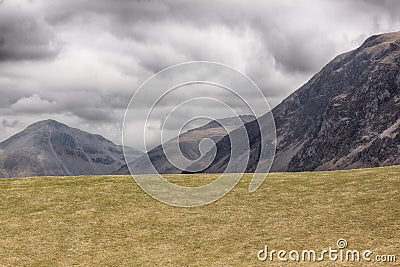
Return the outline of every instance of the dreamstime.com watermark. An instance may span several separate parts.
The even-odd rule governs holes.
[[[267,244],[263,249],[258,251],[257,256],[258,260],[263,261],[293,262],[320,262],[324,261],[343,262],[370,262],[393,263],[397,261],[396,255],[384,254],[374,254],[372,250],[366,249],[361,250],[357,249],[349,249],[347,241],[344,239],[338,239],[335,247],[331,247],[320,250],[307,249],[303,250],[280,250],[270,249]]]

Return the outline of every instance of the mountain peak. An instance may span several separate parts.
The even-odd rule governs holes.
[[[395,43],[399,41],[400,39],[400,31],[396,32],[393,32],[381,34],[374,35],[365,40],[364,44],[360,47],[368,46],[367,47],[373,46],[378,44],[387,43]]]
[[[355,52],[356,56],[361,59],[383,61],[382,63],[390,64],[394,62],[394,58],[400,57],[400,32],[391,32],[393,33],[388,33],[370,36],[357,50],[356,48]]]
[[[117,170],[126,163],[122,146],[117,145],[98,134],[93,134],[74,128],[68,126],[55,120],[48,119],[34,123],[21,132],[0,143],[0,177],[16,177],[50,175],[87,175],[108,174]],[[141,156],[144,153],[129,147],[129,159]]]
[[[46,120],[39,121],[28,126],[27,129],[31,129],[48,128],[53,128],[57,129],[66,128],[71,128],[65,124],[64,124],[52,119],[48,119]]]

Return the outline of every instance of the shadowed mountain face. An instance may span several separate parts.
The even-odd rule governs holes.
[[[276,155],[271,171],[306,171],[344,169],[393,165],[400,165],[400,32],[373,36],[366,40],[362,46],[357,49],[338,56],[328,64],[308,82],[272,110],[275,120],[277,135]],[[217,145],[216,157],[211,165],[203,172],[223,172],[226,167],[226,159],[230,157],[229,146],[229,138],[224,137]],[[260,138],[255,121],[245,124],[250,137],[251,158],[257,158],[260,145]],[[257,160],[253,160],[248,164],[247,171],[255,171]],[[264,127],[269,127],[264,115],[259,123]]]
[[[130,163],[129,166],[133,173],[138,174],[154,173],[153,168],[147,158],[151,160],[152,164],[158,173],[173,174],[181,173],[182,169],[176,168],[169,160],[177,163],[182,156],[193,161],[201,157],[200,145],[201,139],[208,138],[216,143],[228,133],[241,126],[239,121],[243,122],[242,124],[251,121],[256,117],[253,116],[245,115],[239,117],[240,121],[237,118],[226,118],[219,121],[225,126],[225,130],[218,122],[213,121],[201,127],[190,130],[171,140],[150,150],[147,155],[144,155],[138,159]],[[129,170],[127,164],[120,169],[113,173],[115,174],[129,174]],[[175,144],[178,144],[182,155],[179,154],[174,152]],[[212,147],[205,147],[203,151],[206,152]]]
[[[107,174],[118,169],[125,164],[122,147],[117,145],[101,136],[85,132],[75,128],[71,128],[66,125],[53,120],[47,120],[38,122],[29,126],[23,131],[13,136],[0,144],[0,177],[18,177],[33,176],[56,175],[88,175]],[[145,153],[130,148],[126,148],[131,161]]]

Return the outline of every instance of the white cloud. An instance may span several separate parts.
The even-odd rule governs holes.
[[[15,103],[10,106],[11,110],[17,113],[25,113],[29,114],[36,113],[52,113],[56,111],[57,111],[57,104],[56,102],[43,99],[37,94],[33,94],[32,96],[28,97],[24,97],[20,99]]]

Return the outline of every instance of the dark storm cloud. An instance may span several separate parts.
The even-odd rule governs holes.
[[[45,17],[54,23],[61,23],[73,18],[90,14],[95,15],[86,17],[88,21],[96,20],[96,16],[108,17],[110,24],[106,26],[111,33],[122,39],[132,39],[149,45],[149,53],[137,55],[140,59],[139,64],[152,72],[156,72],[166,66],[187,59],[205,59],[212,60],[207,42],[201,43],[192,49],[185,50],[184,44],[196,34],[196,30],[206,30],[217,25],[239,32],[249,27],[262,38],[264,50],[271,54],[276,63],[276,67],[290,73],[297,72],[309,74],[316,71],[340,49],[336,41],[328,37],[339,20],[350,21],[357,18],[358,12],[370,17],[371,25],[364,25],[368,32],[360,38],[366,38],[373,27],[375,31],[384,30],[380,25],[382,20],[387,16],[394,20],[398,19],[399,1],[391,0],[377,1],[367,0],[345,1],[301,1],[290,4],[283,0],[281,6],[275,2],[256,1],[250,2],[221,0],[212,2],[196,1],[126,1],[122,0],[112,1],[74,1],[58,1],[49,5],[53,12]],[[180,35],[176,35],[162,27],[153,27],[160,24],[173,27],[177,24],[187,30]],[[351,17],[345,17],[349,11],[357,16]],[[161,42],[162,48],[157,47],[157,42]],[[356,26],[364,21],[355,21]],[[325,25],[320,25],[320,20],[324,21]],[[167,49],[171,46],[176,49]]]
[[[87,1],[73,0],[67,1],[51,1],[47,2],[47,8],[54,10],[51,13],[45,14],[46,18],[53,23],[62,23],[69,20],[73,17],[78,17],[86,13],[92,13],[112,17],[121,22],[128,23],[143,20],[156,20],[164,18],[170,10],[169,1],[137,0],[130,1],[124,0],[91,0]]]
[[[10,6],[7,1],[0,5],[0,61],[25,60],[36,60],[52,58],[58,53],[60,48],[56,43],[54,39],[54,34],[51,27],[43,20],[35,15],[34,13],[25,12],[18,7]]]

